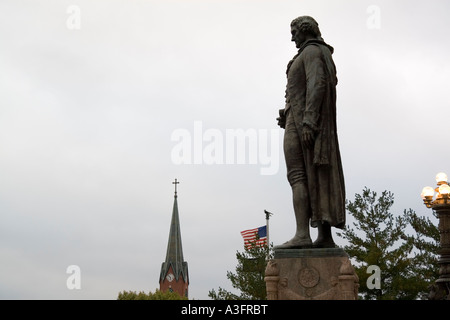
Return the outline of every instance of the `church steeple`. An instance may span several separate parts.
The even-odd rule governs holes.
[[[173,183],[175,186],[174,202],[173,206],[172,217],[167,248],[166,257],[165,262],[162,263],[159,282],[160,282],[160,290],[163,291],[169,290],[178,292],[182,296],[188,296],[188,286],[189,282],[188,277],[188,264],[184,260],[182,247],[182,243],[177,197],[177,184],[179,184],[176,178]]]

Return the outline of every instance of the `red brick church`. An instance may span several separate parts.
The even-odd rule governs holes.
[[[168,242],[165,262],[162,263],[159,282],[160,284],[160,291],[164,292],[168,290],[177,292],[182,296],[188,297],[188,288],[189,284],[188,273],[188,265],[183,257],[182,242],[178,209],[177,198],[177,185],[179,183],[175,178],[175,190],[171,224],[170,229]]]

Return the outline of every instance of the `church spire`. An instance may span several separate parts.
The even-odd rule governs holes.
[[[182,246],[182,241],[178,208],[177,197],[177,186],[179,183],[176,178],[173,183],[175,186],[174,201],[172,213],[172,217],[167,248],[166,257],[165,262],[162,263],[160,277],[160,290],[165,291],[168,289],[172,291],[176,291],[183,296],[187,296],[188,278],[188,267],[187,262],[184,261]]]

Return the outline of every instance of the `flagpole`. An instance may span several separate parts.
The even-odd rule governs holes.
[[[274,213],[269,212],[266,210],[264,210],[264,212],[266,216],[266,228],[267,244],[268,248],[270,248],[269,233],[269,217]],[[269,256],[269,251],[268,249],[268,254],[267,259]]]

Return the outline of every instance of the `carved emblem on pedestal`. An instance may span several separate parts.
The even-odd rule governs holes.
[[[301,285],[306,288],[311,288],[315,286],[319,283],[320,278],[319,273],[316,269],[309,267],[305,267],[300,270],[298,274],[298,280],[300,284]]]

